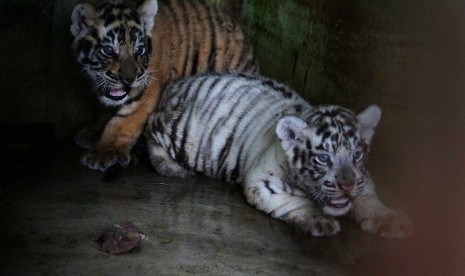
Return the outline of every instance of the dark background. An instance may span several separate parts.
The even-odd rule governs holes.
[[[328,103],[340,104],[358,111],[372,103],[378,103],[383,109],[383,118],[375,139],[372,156],[373,174],[382,176],[377,182],[388,203],[398,204],[411,214],[417,227],[416,235],[409,245],[416,249],[417,255],[399,256],[390,248],[386,248],[386,254],[367,260],[360,268],[360,273],[394,275],[463,275],[465,254],[465,79],[465,1],[343,0],[314,1],[296,0],[277,1],[255,0],[210,0],[241,21],[255,47],[262,73],[286,83],[298,91],[313,104]],[[70,140],[76,130],[91,120],[91,98],[74,67],[70,52],[69,16],[76,1],[66,0],[0,0],[0,125],[3,167],[17,152],[30,156],[36,163],[46,158],[47,146],[56,138]]]
[[[344,1],[337,0],[319,1],[209,0],[239,20],[254,44],[263,74],[273,77],[286,83],[301,93],[313,103],[336,103],[358,110],[375,101],[384,108],[408,109],[405,92],[399,85],[400,78],[404,73],[406,58],[431,50],[423,45],[432,43],[431,30],[435,22],[436,9],[444,4],[427,5],[421,0],[407,1],[396,0],[386,1],[370,1],[366,0]],[[2,123],[49,123],[54,125],[57,137],[69,136],[85,123],[91,120],[89,108],[89,93],[75,69],[70,52],[71,37],[69,30],[71,9],[79,1],[71,0],[0,0],[0,59],[2,63],[0,74],[2,86],[0,117]]]

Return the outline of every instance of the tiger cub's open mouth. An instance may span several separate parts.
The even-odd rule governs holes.
[[[106,97],[112,100],[118,101],[124,99],[129,94],[122,89],[111,89],[105,93],[105,97]]]
[[[338,197],[332,198],[328,200],[327,204],[332,207],[335,208],[343,208],[347,206],[351,203],[351,201],[348,197],[344,196],[340,196]]]

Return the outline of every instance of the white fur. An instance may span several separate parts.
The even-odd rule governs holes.
[[[344,215],[352,209],[352,214],[365,231],[373,232],[384,227],[393,227],[392,232],[395,237],[408,235],[411,228],[407,219],[399,224],[394,223],[395,216],[385,210],[390,210],[381,203],[376,194],[373,183],[369,176],[362,187],[364,191],[358,191],[361,197],[344,207],[320,206],[312,197],[307,186],[318,185],[306,177],[306,183],[297,185],[289,174],[292,169],[288,159],[292,152],[306,149],[306,144],[301,144],[309,138],[314,143],[320,143],[321,135],[312,137],[312,130],[305,120],[317,108],[311,106],[299,96],[286,88],[279,88],[275,91],[271,88],[280,86],[276,83],[271,83],[265,79],[240,77],[234,74],[219,75],[204,75],[189,78],[187,82],[179,82],[169,86],[164,92],[158,110],[150,117],[146,133],[149,152],[153,166],[163,176],[188,176],[195,170],[213,178],[224,178],[229,181],[241,182],[247,201],[258,209],[277,219],[284,221],[316,236],[329,236],[339,232],[341,228],[335,216]],[[360,126],[365,132],[365,139],[371,140],[375,127],[379,121],[381,112],[377,106],[372,106],[358,116]],[[334,168],[353,162],[351,151],[344,149],[339,153],[345,164],[334,164]],[[184,144],[182,160],[176,154]],[[362,174],[357,170],[355,178],[360,179]],[[239,176],[231,176],[235,170],[239,171]],[[297,112],[295,106],[300,106],[301,111]],[[180,166],[175,160],[182,162],[184,167]],[[298,170],[299,176],[304,175]],[[227,155],[223,155],[227,148]],[[212,87],[214,80],[216,85]]]
[[[156,0],[146,0],[139,6],[138,11],[141,17],[142,22],[144,22],[144,24],[145,30],[147,34],[150,34],[154,25],[155,17],[158,11],[158,4]]]
[[[306,123],[300,118],[296,116],[288,115],[281,118],[280,119],[277,124],[276,131],[277,136],[281,139],[281,143],[285,151],[289,150],[298,144],[299,134],[303,132],[304,129],[308,127]]]
[[[374,130],[375,128],[378,124],[381,118],[381,110],[379,106],[375,105],[371,105],[359,114],[357,116],[358,121],[359,119],[360,128],[360,132],[362,137],[365,141],[367,144],[371,144],[371,141],[374,134]]]

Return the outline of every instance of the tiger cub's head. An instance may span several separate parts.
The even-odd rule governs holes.
[[[104,104],[110,106],[117,106],[132,98],[136,98],[147,83],[149,78],[147,71],[149,56],[151,49],[151,33],[158,8],[156,0],[145,0],[138,8],[130,2],[112,1],[105,2],[95,7],[88,3],[79,3],[73,9],[71,17],[71,32],[74,37],[72,48],[77,62],[90,80],[99,100]]]
[[[326,214],[334,216],[345,215],[351,208],[353,199],[363,192],[367,176],[366,165],[369,148],[375,129],[381,117],[381,111],[378,106],[372,105],[358,115],[344,108],[336,106],[328,106],[318,107],[306,118],[289,115],[282,117],[277,124],[276,132],[285,153],[288,165],[288,181],[308,193],[308,196],[316,202]]]

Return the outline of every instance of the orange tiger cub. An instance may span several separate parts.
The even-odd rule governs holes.
[[[80,130],[75,137],[75,142],[87,151],[79,158],[82,164],[92,169],[103,171],[117,163],[124,166],[130,163],[130,152],[142,132],[149,114],[155,108],[161,91],[167,82],[198,73],[209,71],[240,71],[254,74],[259,71],[251,46],[240,27],[218,10],[202,1],[189,1],[177,0],[167,1],[145,0],[138,6],[129,1],[106,1],[97,6],[87,3],[80,3],[75,6],[72,13],[71,33],[74,37],[72,48],[76,60],[84,75],[88,78],[96,97],[106,110],[96,123]]]

